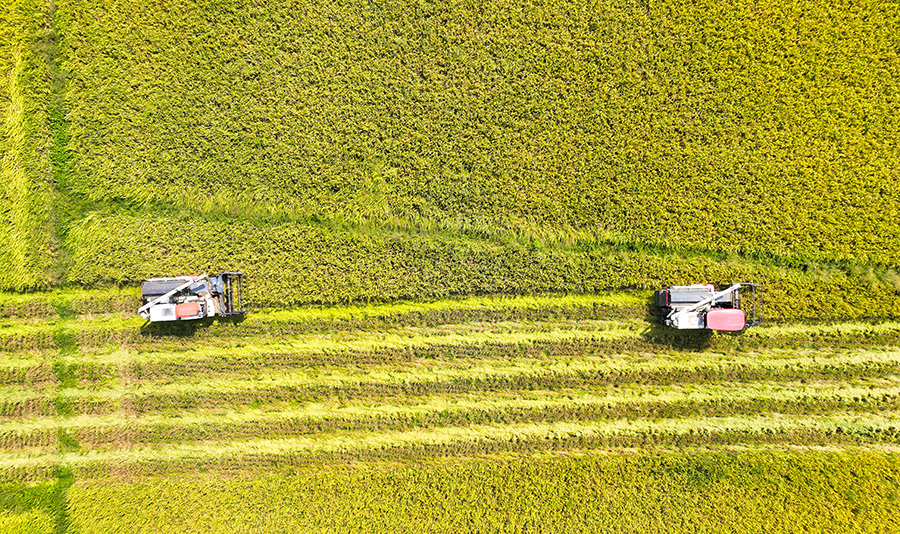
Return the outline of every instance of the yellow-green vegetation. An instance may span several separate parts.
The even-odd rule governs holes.
[[[45,4],[34,0],[8,0],[0,8],[0,288],[21,290],[48,287],[51,282],[51,270],[55,253],[55,237],[53,231],[55,192],[52,179],[51,151],[52,139],[49,115],[51,82],[47,68],[47,51],[51,46]]]
[[[722,7],[703,1],[653,5],[621,0],[599,4],[571,1],[517,7],[488,2],[446,4],[282,1],[259,7],[251,3],[190,2],[175,8],[123,0],[103,4],[74,0],[44,5],[20,0],[4,8],[2,61],[6,71],[4,156],[7,190],[0,287],[22,289],[63,281],[87,285],[219,268],[248,271],[251,303],[258,305],[347,302],[487,293],[587,292],[613,288],[653,288],[664,283],[759,281],[769,284],[773,318],[843,318],[895,316],[897,228],[896,148],[897,12],[890,4],[738,4]]]
[[[840,319],[874,317],[897,317],[900,312],[895,303],[898,290],[889,279],[887,271],[850,272],[838,269],[805,269],[752,263],[739,259],[725,260],[699,255],[659,254],[600,246],[588,250],[565,248],[536,249],[528,245],[460,239],[438,240],[421,234],[341,231],[294,223],[264,224],[206,220],[174,220],[160,217],[97,217],[86,220],[69,233],[74,250],[69,273],[70,280],[90,284],[122,280],[138,281],[165,272],[211,272],[239,265],[247,274],[247,290],[251,304],[273,306],[447,296],[484,293],[594,292],[624,287],[654,289],[665,285],[703,281],[725,283],[749,279],[765,285],[765,312],[768,319]]]
[[[740,336],[661,331],[634,317],[650,295],[637,293],[524,297],[486,296],[433,301],[262,311],[237,324],[211,324],[197,330],[139,328],[125,311],[95,312],[135,298],[131,290],[66,291],[0,299],[8,310],[30,309],[34,301],[54,303],[55,314],[36,317],[14,312],[0,322],[0,331],[46,330],[50,344],[41,350],[9,350],[0,365],[0,472],[6,481],[8,519],[16,525],[50,519],[55,531],[128,531],[125,520],[153,532],[161,520],[177,531],[214,530],[247,507],[273,508],[254,530],[425,530],[459,529],[456,518],[475,513],[483,522],[470,527],[524,532],[542,527],[508,518],[541,517],[562,529],[578,524],[591,531],[638,529],[649,513],[681,514],[681,523],[666,523],[673,533],[745,519],[731,531],[753,532],[765,511],[783,507],[801,523],[817,516],[832,529],[867,532],[894,521],[896,493],[869,494],[894,483],[900,436],[900,324],[856,322],[762,326]],[[381,523],[354,502],[402,486],[409,499],[422,490],[421,504],[378,501]],[[467,476],[492,492],[481,508],[460,497],[478,489],[460,490]],[[208,517],[202,528],[181,514],[200,499]],[[139,512],[118,502],[129,492],[138,502],[168,502],[167,512],[145,504]],[[207,489],[174,500],[168,493],[183,483]],[[736,495],[768,485],[777,488],[738,502]],[[138,330],[129,337],[92,337],[94,332]],[[246,501],[263,479],[275,489]],[[317,503],[333,490],[345,496],[324,507]],[[631,519],[624,519],[617,499],[629,501]],[[447,486],[429,487],[420,477],[430,476]],[[658,483],[657,494],[638,488]],[[579,472],[593,484],[575,483]],[[620,516],[621,523],[607,523],[609,514]],[[158,519],[137,522],[147,512]],[[513,469],[520,484],[509,486]],[[750,511],[732,516],[736,505]]]
[[[48,534],[61,532],[61,528],[65,522],[65,506],[64,497],[65,489],[71,485],[72,477],[68,474],[58,469],[55,474],[57,481],[25,485],[0,481],[0,533],[19,534]]]
[[[176,7],[126,0],[99,5],[89,0],[65,0],[59,14],[71,106],[71,146],[79,193],[98,201],[114,199],[241,216],[259,212],[303,220],[323,219],[530,236],[583,235],[642,246],[649,244],[786,257],[897,265],[898,165],[898,4],[880,0],[828,3],[674,1],[662,2],[567,0],[514,6],[502,1],[370,3],[362,0],[249,2],[190,1]]]
[[[15,514],[4,511],[0,511],[0,533],[5,534],[54,534],[54,524],[52,516],[42,511],[33,511]]]
[[[900,7],[896,0],[851,2],[556,0],[544,2],[393,0],[187,0],[176,4],[133,0],[9,0],[0,7],[0,291],[0,323],[0,532],[893,532],[900,521],[900,262],[899,181]],[[764,325],[738,335],[665,329],[656,320],[651,291],[667,284],[761,282]],[[250,317],[146,325],[136,314],[143,278],[242,269]]]
[[[186,480],[153,480],[128,484],[76,483],[69,494],[73,526],[83,532],[288,532],[509,532],[683,533],[760,532],[892,532],[899,517],[896,480],[900,473],[899,456],[875,452],[745,453],[734,454],[606,455],[532,457],[443,463],[424,466],[385,466],[376,468],[240,478],[190,477]]]

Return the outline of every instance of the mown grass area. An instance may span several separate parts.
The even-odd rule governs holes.
[[[515,6],[499,1],[444,3],[286,0],[261,6],[248,2],[190,2],[175,8],[125,0],[100,6],[88,1],[66,0],[59,9],[66,69],[71,74],[71,146],[79,192],[95,200],[177,205],[183,209],[244,216],[259,212],[305,220],[328,220],[549,237],[585,235],[592,239],[798,258],[898,265],[895,243],[899,192],[891,174],[897,166],[897,43],[898,7],[895,2],[821,3],[671,1],[651,5],[629,0],[603,2],[561,1]]]

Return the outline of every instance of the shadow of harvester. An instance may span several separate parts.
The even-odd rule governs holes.
[[[141,326],[140,331],[142,337],[155,338],[177,337],[186,338],[190,338],[215,326],[221,325],[225,326],[230,325],[234,326],[243,322],[246,318],[248,314],[240,314],[226,317],[215,317],[185,321],[147,322]]]
[[[645,309],[646,311],[644,319],[648,324],[647,328],[640,333],[642,339],[648,343],[681,350],[694,351],[701,351],[712,346],[714,339],[714,332],[708,329],[696,330],[680,330],[666,326],[663,321],[662,310],[656,303],[654,295],[650,295],[647,300]]]

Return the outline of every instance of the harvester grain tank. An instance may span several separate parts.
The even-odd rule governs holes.
[[[762,321],[757,318],[757,283],[734,283],[723,290],[717,290],[713,284],[704,284],[680,286],[671,286],[657,291],[655,295],[656,304],[660,307],[663,321],[666,326],[678,329],[705,329],[721,331],[741,331],[749,327],[759,325]],[[742,306],[743,300],[750,300]],[[742,298],[743,291],[746,298]]]
[[[195,320],[216,316],[225,317],[239,316],[247,312],[243,310],[242,295],[242,272],[223,272],[213,276],[204,275],[148,279],[142,283],[142,297],[144,304],[137,310],[140,316],[152,322]]]

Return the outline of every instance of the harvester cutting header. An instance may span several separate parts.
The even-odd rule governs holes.
[[[242,305],[242,287],[241,283],[243,272],[224,272],[217,275],[182,276],[169,278],[153,278],[142,282],[142,298],[145,304],[137,310],[140,316],[152,322],[192,320],[217,316],[228,317],[246,314]]]
[[[656,303],[662,310],[662,319],[667,326],[679,329],[706,329],[722,331],[741,331],[748,327],[759,325],[762,321],[757,318],[757,289],[760,285],[753,283],[736,283],[723,290],[717,291],[713,284],[679,286],[672,286],[655,292]],[[750,302],[745,305],[749,310],[742,309],[741,291],[750,292]]]

